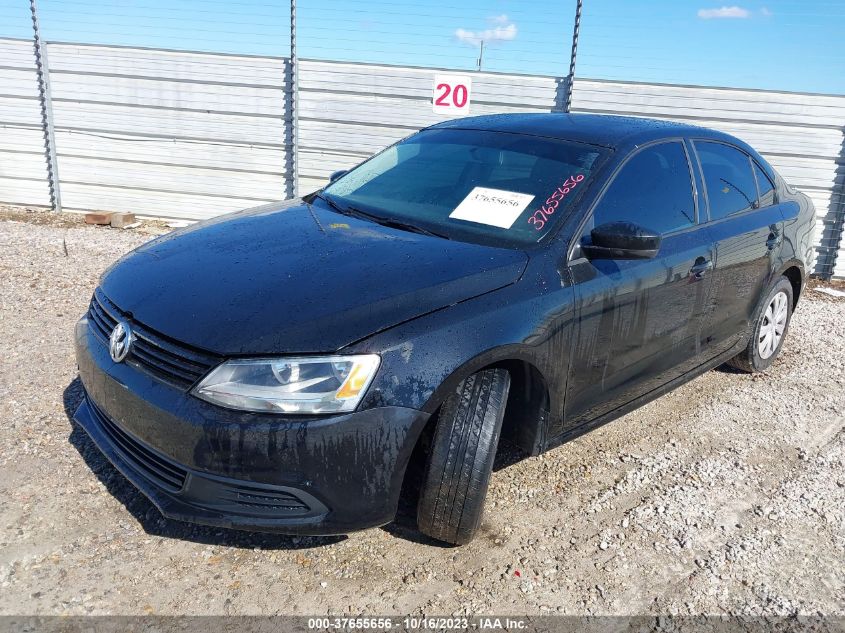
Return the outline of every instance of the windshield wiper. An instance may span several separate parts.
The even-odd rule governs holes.
[[[437,237],[448,240],[451,239],[448,235],[412,224],[395,218],[385,217],[370,213],[349,205],[343,207],[332,200],[328,197],[318,192],[317,196],[329,204],[335,210],[343,214],[367,220],[384,226],[421,234]]]
[[[335,210],[342,214],[346,214],[346,210],[328,197],[320,192],[316,192],[314,196],[324,201],[328,204]]]
[[[347,211],[352,215],[364,219],[372,221],[381,225],[389,227],[425,235],[439,237],[445,239],[451,239],[448,235],[415,225],[395,218],[385,217],[363,211],[354,207],[347,207]]]

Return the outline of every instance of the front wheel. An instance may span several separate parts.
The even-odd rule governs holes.
[[[727,362],[728,364],[738,369],[751,373],[762,372],[770,366],[779,353],[787,333],[792,314],[793,302],[793,290],[790,281],[782,276],[771,287],[758,311],[751,338],[745,350]]]
[[[443,403],[437,422],[420,493],[417,517],[420,531],[433,538],[453,544],[463,544],[472,540],[480,524],[510,386],[510,374],[504,369],[486,369],[466,378]]]

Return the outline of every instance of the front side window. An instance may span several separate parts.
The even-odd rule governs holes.
[[[710,220],[716,220],[756,208],[757,204],[757,191],[750,159],[746,154],[733,147],[718,142],[694,141],[695,146],[701,165],[708,196],[710,212]]]
[[[609,151],[594,145],[519,134],[474,130],[425,130],[387,149],[327,186],[321,194],[340,209],[364,211],[370,218],[429,230],[453,239],[516,246],[534,243],[550,232],[580,197]]]
[[[647,147],[636,154],[625,163],[608,188],[595,208],[592,217],[583,234],[582,240],[590,241],[589,233],[592,228],[611,222],[626,221],[663,234],[695,225],[695,205],[687,156],[682,142],[673,141]]]

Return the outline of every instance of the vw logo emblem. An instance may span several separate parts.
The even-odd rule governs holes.
[[[109,350],[112,360],[117,363],[122,362],[130,352],[132,344],[134,340],[134,335],[131,330],[128,323],[120,320],[114,328],[110,336],[109,343]]]

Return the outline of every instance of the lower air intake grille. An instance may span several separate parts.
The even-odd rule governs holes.
[[[88,402],[101,428],[116,450],[120,452],[122,458],[139,473],[160,487],[173,492],[179,492],[183,487],[188,474],[185,470],[144,445],[139,441],[124,431],[101,411],[89,398]]]

